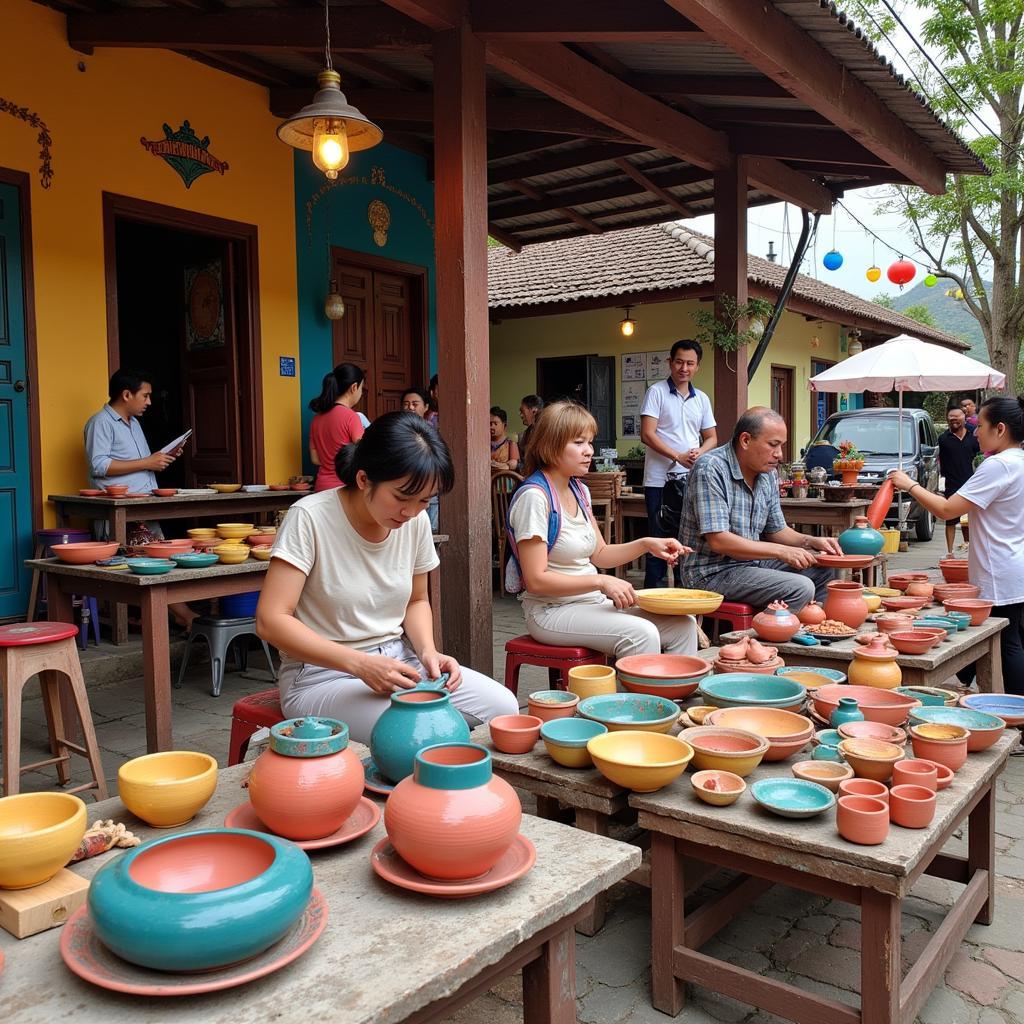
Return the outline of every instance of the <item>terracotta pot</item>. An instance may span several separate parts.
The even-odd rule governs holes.
[[[943,630],[941,634],[910,629],[905,631],[895,631],[887,635],[889,642],[898,653],[909,655],[923,655],[946,636]]]
[[[954,771],[944,764],[926,759],[920,758],[921,763],[933,765],[936,769],[937,775],[937,790],[942,790],[948,787],[952,783],[954,776]]]
[[[914,582],[928,582],[928,577],[926,573],[918,573],[909,572],[901,573],[889,574],[887,582],[889,587],[905,592],[908,586]]]
[[[927,789],[935,792],[938,787],[938,774],[936,765],[932,762],[916,759],[905,759],[895,764],[893,770],[893,786],[910,785]]]
[[[904,592],[907,597],[924,597],[931,598],[933,594],[934,585],[929,582],[915,580],[909,583]]]
[[[491,756],[484,747],[468,743],[431,746],[417,752],[413,774],[400,782],[389,797],[384,810],[385,827],[396,852],[416,870],[429,878],[461,880],[478,877],[489,871],[509,847],[519,830],[522,815],[520,801],[509,784],[492,774]]]
[[[836,819],[837,827],[841,836],[848,841],[862,845],[877,845],[885,841],[889,828],[889,809],[887,804],[876,798],[864,796],[839,796]]]
[[[877,634],[869,643],[854,650],[848,677],[851,684],[872,686],[881,689],[893,689],[902,683],[902,672],[896,662],[897,652],[888,645],[888,637]]]
[[[534,715],[501,715],[490,720],[489,729],[492,742],[497,749],[505,753],[516,754],[526,753],[532,750],[538,740],[543,721]]]
[[[530,715],[539,718],[543,722],[559,718],[570,718],[574,716],[579,702],[579,697],[564,691],[551,690],[547,691],[538,691],[528,696],[528,711]]]
[[[600,665],[573,666],[568,672],[568,678],[567,689],[581,699],[597,695],[615,693],[617,688],[615,667]]]
[[[948,583],[964,583],[969,582],[968,575],[968,563],[966,559],[941,559],[939,562],[939,567],[944,579]]]
[[[876,617],[875,624],[878,631],[885,634],[912,629],[914,620],[908,615],[900,613],[887,613]]]
[[[910,730],[912,747],[915,758],[927,759],[944,765],[955,772],[967,761],[969,735],[968,730],[954,726],[928,726],[912,726]]]
[[[908,828],[926,828],[931,822],[935,813],[936,800],[935,791],[921,786],[919,785],[893,785],[890,794],[889,808],[891,821],[898,825]]]
[[[827,617],[823,608],[814,601],[811,601],[800,610],[797,614],[799,621],[805,625],[816,625],[824,621]]]
[[[904,758],[904,751],[902,747],[882,741],[867,739],[844,739],[838,744],[839,751],[853,769],[857,776],[879,782],[885,782],[891,778],[893,766],[896,762]]]
[[[249,780],[249,797],[256,815],[272,832],[293,840],[318,839],[337,831],[354,811],[363,791],[364,771],[359,758],[348,747],[349,728],[344,722],[323,718],[301,718],[279,723],[271,728],[270,747],[255,762]]]
[[[943,606],[947,612],[954,611],[964,612],[970,615],[970,626],[978,626],[985,622],[991,613],[993,602],[976,599],[955,599],[943,601]]]
[[[801,629],[801,621],[796,615],[789,611],[787,606],[782,602],[773,602],[763,611],[753,617],[752,625],[758,637],[772,643],[780,643],[788,641]]]
[[[854,583],[832,581],[827,584],[828,593],[823,607],[827,618],[838,620],[855,629],[862,625],[868,614],[867,605],[863,599],[861,585]]]
[[[980,597],[980,587],[970,583],[936,584],[933,589],[933,598],[940,603],[952,599],[972,599]]]
[[[889,789],[884,783],[862,778],[854,778],[842,781],[839,786],[839,796],[861,796],[873,798],[887,804],[889,800]]]
[[[830,684],[818,688],[809,695],[813,705],[814,712],[826,722],[837,707],[839,697],[855,697],[867,721],[878,722],[897,727],[902,726],[912,709],[922,706],[919,700],[886,690],[863,685]]]

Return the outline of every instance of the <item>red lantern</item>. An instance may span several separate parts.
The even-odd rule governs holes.
[[[901,289],[914,278],[916,271],[915,265],[910,261],[902,258],[890,265],[887,271],[888,279],[893,283],[898,285]]]

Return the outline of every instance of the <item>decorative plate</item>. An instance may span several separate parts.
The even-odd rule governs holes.
[[[380,806],[365,797],[361,797],[353,814],[334,832],[326,836],[309,840],[289,840],[303,850],[318,849],[345,844],[370,832],[380,819],[381,811]],[[227,814],[224,823],[226,827],[275,834],[258,818],[250,802],[246,801]]]
[[[365,777],[364,788],[372,792],[383,795],[388,795],[394,790],[395,786],[381,774],[372,757],[366,757],[362,761]]]
[[[811,636],[818,640],[828,640],[832,641],[849,639],[857,635],[857,630],[850,628],[849,632],[840,634],[832,633],[821,633],[817,632],[812,629],[806,629],[802,631],[802,635]]]
[[[857,569],[864,568],[870,565],[874,556],[868,555],[837,555],[815,552],[815,556],[818,566],[840,569]]]

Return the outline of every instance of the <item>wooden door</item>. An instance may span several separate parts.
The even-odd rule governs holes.
[[[374,281],[375,333],[375,364],[370,386],[376,392],[376,415],[391,411],[400,410],[402,394],[405,388],[413,384],[413,346],[410,319],[410,283],[408,277],[376,271],[373,276]]]
[[[789,462],[792,456],[793,444],[793,396],[794,368],[778,366],[773,364],[771,368],[771,408],[784,419],[787,429],[787,438],[783,452],[784,461]]]
[[[830,415],[837,411],[837,394],[832,392],[813,392],[811,396],[810,409],[810,432],[808,440],[813,439]],[[811,360],[811,376],[813,377],[823,372],[833,365],[833,362],[824,360]]]
[[[597,433],[593,441],[596,454],[603,448],[614,446],[616,440],[614,390],[615,357],[587,356],[587,381],[586,404],[597,424]]]

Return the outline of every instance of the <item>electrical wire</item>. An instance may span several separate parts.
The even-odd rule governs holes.
[[[840,208],[873,239],[873,264],[874,262],[874,241],[880,243],[901,259],[906,259],[920,267],[928,273],[932,273],[933,269],[927,264],[919,260],[906,257],[904,251],[893,246],[878,235],[851,212],[840,200],[836,200],[836,205]]]

